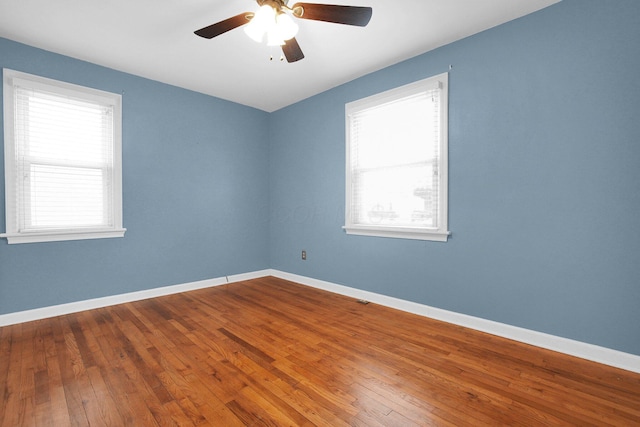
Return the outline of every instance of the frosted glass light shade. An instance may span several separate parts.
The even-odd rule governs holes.
[[[273,29],[267,33],[267,45],[270,46],[280,46],[285,44],[284,40],[280,35],[276,28]]]
[[[263,5],[258,10],[247,26],[243,29],[250,38],[259,43],[263,40],[264,36],[276,23],[276,12],[270,5]]]
[[[297,34],[298,30],[298,25],[294,22],[290,16],[284,13],[281,13],[276,16],[277,29],[282,40],[288,40],[292,38]]]

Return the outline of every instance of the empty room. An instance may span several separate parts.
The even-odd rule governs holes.
[[[636,0],[335,0],[311,3],[279,0],[93,1],[0,0],[0,67],[2,71],[0,222],[0,426],[547,426],[640,426],[640,3]]]

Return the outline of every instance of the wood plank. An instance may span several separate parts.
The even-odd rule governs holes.
[[[22,357],[25,344],[30,344],[29,337],[22,335],[22,325],[12,325],[3,329],[3,338],[7,340],[11,345],[5,348],[9,351],[6,356],[7,367],[5,377],[7,381],[3,384],[2,403],[0,414],[4,414],[0,426],[5,427],[9,427],[23,424],[25,414],[22,412],[20,391],[21,383],[21,373],[23,361]]]

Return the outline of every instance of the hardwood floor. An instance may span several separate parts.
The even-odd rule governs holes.
[[[640,375],[575,358],[376,305],[362,305],[352,299],[270,277],[0,328],[0,426],[23,426],[296,426],[529,425],[612,425],[625,426],[640,425]]]

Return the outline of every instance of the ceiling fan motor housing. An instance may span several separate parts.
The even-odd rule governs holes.
[[[286,9],[286,3],[282,0],[256,0],[259,6],[263,6],[266,5],[270,6],[277,11],[281,11],[284,6]]]
[[[304,13],[304,9],[302,5],[297,4],[292,8],[288,7],[288,0],[256,0],[259,6],[267,5],[270,6],[279,13],[282,13],[284,9],[291,11],[294,16],[301,18]]]

